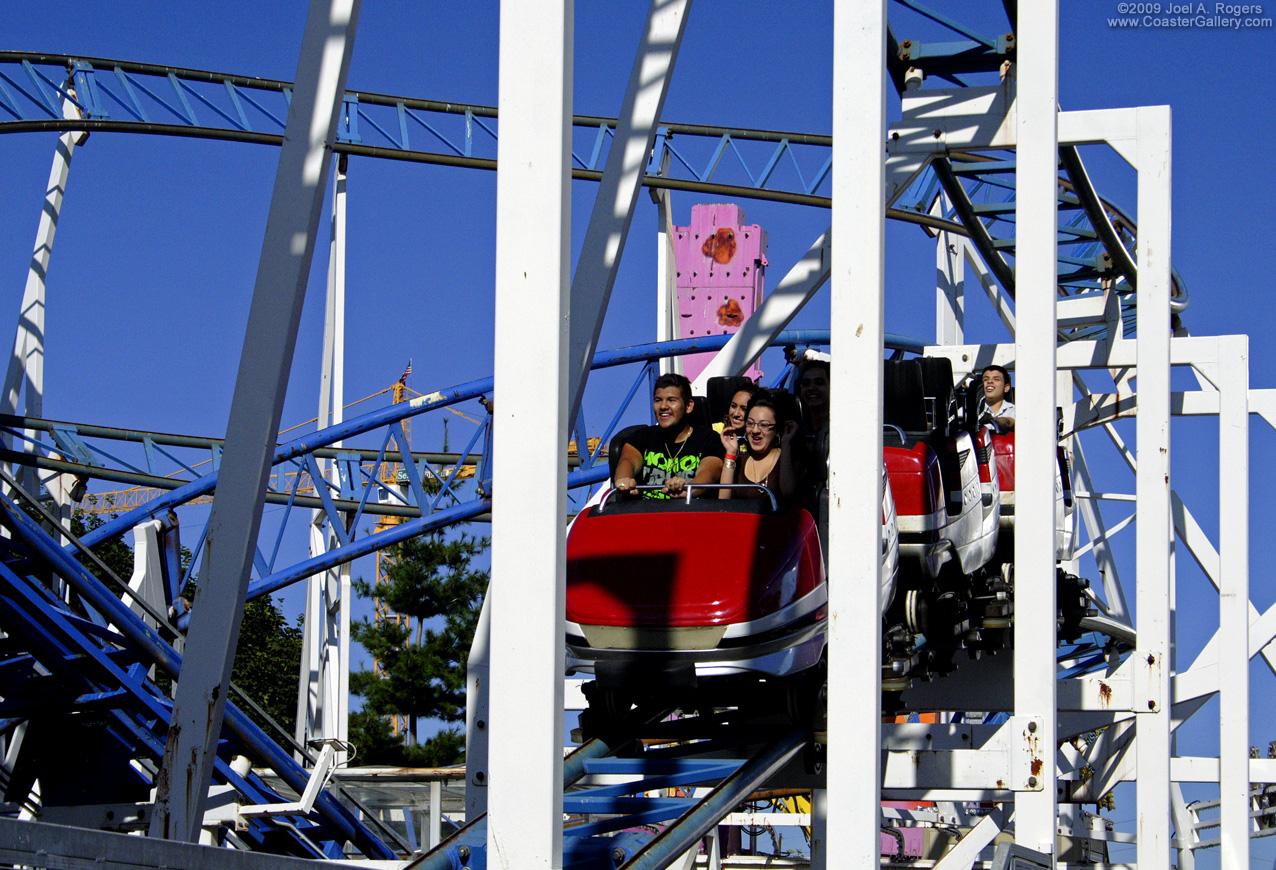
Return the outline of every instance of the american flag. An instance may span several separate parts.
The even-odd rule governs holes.
[[[412,371],[412,366],[410,359],[406,367],[398,381],[398,384],[402,385],[406,385],[406,381]]]

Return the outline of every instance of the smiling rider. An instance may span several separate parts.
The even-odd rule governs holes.
[[[623,447],[616,469],[614,487],[621,492],[628,492],[640,485],[658,485],[663,488],[642,493],[647,498],[666,498],[681,495],[690,480],[694,484],[719,482],[724,451],[719,438],[710,427],[693,425],[690,418],[695,406],[689,379],[679,374],[665,374],[656,380],[652,405],[658,423],[638,431]]]
[[[1015,405],[1006,398],[1011,389],[1011,381],[1009,373],[1004,367],[997,365],[990,365],[983,370],[981,375],[982,395],[979,406],[978,420],[982,423],[990,420],[995,423],[1000,432],[1010,432],[1015,429]]]

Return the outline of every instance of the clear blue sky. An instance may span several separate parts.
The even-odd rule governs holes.
[[[75,157],[49,275],[45,414],[55,419],[211,436],[223,435],[278,152],[265,146],[95,133]],[[1276,77],[1276,35],[1271,28],[1132,30],[1109,26],[1117,2],[1062,3],[1060,101],[1065,110],[1167,104],[1173,108],[1174,262],[1192,293],[1185,320],[1194,334],[1249,333],[1253,386],[1270,387],[1273,367],[1271,277],[1276,270],[1276,182],[1267,153],[1276,134],[1271,84]],[[411,357],[414,388],[424,392],[491,373],[495,176],[488,172],[355,159],[351,163],[346,397],[358,398],[391,385]],[[831,129],[829,4],[750,2],[695,6],[664,115],[667,120],[824,133]],[[44,10],[5,8],[2,48],[100,56],[282,79],[294,76],[307,4],[298,0],[269,3],[110,2]],[[349,82],[352,89],[489,105],[497,104],[497,3],[432,4],[368,1],[363,8]],[[0,324],[16,316],[55,138],[53,134],[0,135]],[[577,3],[575,108],[580,114],[616,114],[647,4]],[[601,344],[610,348],[654,338],[655,209],[642,197]],[[887,330],[929,339],[933,333],[933,243],[914,227],[889,228]],[[1176,424],[1175,480],[1208,530],[1216,524],[1215,447],[1209,427]],[[764,225],[770,240],[771,287],[828,223],[827,211],[745,201],[748,220]],[[324,276],[322,257],[313,274],[284,419],[288,426],[315,415]],[[1183,647],[1195,650],[1213,628],[1217,605],[1180,552],[1180,587],[1206,618],[1181,625]],[[1116,159],[1092,149],[1084,153],[1100,192],[1134,213],[1134,175]],[[1270,428],[1253,426],[1252,503],[1259,518],[1276,448]],[[1255,669],[1253,744],[1271,741],[1271,675]],[[1260,525],[1253,526],[1252,597],[1261,610],[1272,602]],[[980,0],[961,19],[991,34],[1005,30],[1000,2]],[[935,39],[936,30],[892,3],[890,13],[898,38]],[[573,226],[578,247],[597,186],[575,182]],[[1000,339],[972,299],[971,339]],[[828,301],[817,300],[798,325],[823,326]],[[688,223],[692,196],[675,193],[675,223]],[[1187,752],[1206,754],[1214,737],[1204,733]],[[415,445],[425,448],[432,428],[422,426]],[[1133,813],[1127,799],[1117,818]]]

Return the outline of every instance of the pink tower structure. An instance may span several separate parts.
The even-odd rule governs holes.
[[[762,302],[766,260],[766,232],[757,225],[744,225],[744,211],[735,204],[702,204],[693,206],[690,227],[674,227],[674,257],[677,276],[677,338],[690,338],[735,332]],[[703,353],[683,357],[683,373],[693,382],[714,355]],[[756,363],[745,373],[756,380],[762,374]]]

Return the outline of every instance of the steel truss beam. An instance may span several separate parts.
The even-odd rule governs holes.
[[[228,425],[224,472],[209,515],[208,551],[203,581],[197,588],[189,641],[201,653],[188,661],[179,681],[150,830],[151,836],[190,841],[198,839],[215,754],[267,485],[267,477],[279,424],[321,212],[334,139],[360,10],[360,0],[312,0],[302,44],[295,93],[291,100],[252,303]]]
[[[0,594],[7,602],[0,609],[4,631],[14,638],[21,638],[29,655],[83,697],[114,698],[107,707],[117,730],[127,741],[135,757],[148,759],[153,767],[136,769],[155,779],[164,754],[165,728],[173,704],[146,676],[152,665],[174,680],[181,674],[183,659],[159,633],[121,601],[119,597],[65,552],[11,500],[0,496],[0,519],[19,546],[6,545],[0,557]],[[229,704],[225,717],[226,732],[254,761],[273,768],[290,788],[303,793],[309,781],[306,771],[238,709]],[[331,795],[320,792],[313,811],[329,828],[326,835],[341,841],[351,839],[364,854],[391,858],[393,853]],[[275,803],[282,800],[253,775],[243,775],[221,760],[214,760],[214,781],[232,786],[243,803]],[[33,562],[63,579],[78,597],[79,612],[49,595],[41,580],[18,572],[32,567]],[[272,826],[252,821],[244,835],[254,843]],[[313,852],[321,851],[303,834],[297,847]]]
[[[487,422],[476,431],[468,448],[456,455],[410,453],[396,449],[401,441],[400,425],[415,416],[493,394],[491,377],[432,392],[421,398],[380,409],[279,446],[274,455],[275,466],[312,468],[322,459],[338,459],[356,468],[343,476],[342,484],[321,488],[319,497],[306,497],[296,494],[311,474],[293,476],[291,487],[267,493],[267,502],[324,510],[328,522],[346,526],[343,514],[396,515],[414,519],[377,535],[342,540],[326,553],[283,568],[276,564],[282,525],[273,544],[261,541],[255,566],[258,579],[249,586],[250,599],[422,532],[475,518],[489,509],[489,499],[477,492],[463,502],[456,469],[461,462],[474,462],[478,468],[472,480],[481,482],[490,478],[488,457],[470,451],[487,430]],[[189,482],[119,470],[118,447],[96,443],[95,438],[142,444],[158,451],[163,444],[218,450],[220,441],[15,418],[9,418],[14,430],[29,425],[55,434],[54,444],[40,446],[46,457],[33,460],[38,466],[105,479],[160,483],[173,488],[84,536],[91,547],[151,519],[163,518],[169,510],[205,498],[215,490],[221,475],[218,470]],[[595,464],[641,385],[648,383],[646,366],[666,357],[720,349],[729,337],[721,335],[634,346],[600,353],[595,358],[595,369],[642,362],[630,391],[618,403],[608,425],[599,432],[599,446],[570,460],[569,487],[589,486],[606,476],[606,468]],[[402,462],[410,478],[407,485],[390,490],[380,482],[379,465],[386,461]],[[828,331],[788,331],[775,337],[778,345],[826,345]],[[369,432],[383,445],[380,450],[333,449],[333,445]],[[920,352],[924,344],[895,335],[886,335],[887,348]],[[47,458],[48,454],[73,446],[83,461],[76,463]],[[197,567],[205,533],[196,534],[191,571]],[[440,484],[439,492],[427,494],[424,484],[430,476]],[[430,461],[451,464],[451,470],[429,468]],[[372,460],[361,471],[357,459]],[[96,463],[114,462],[113,470]]]
[[[0,51],[0,114],[14,119],[0,122],[0,132],[51,130],[124,131],[279,144],[292,85],[286,82],[115,60]],[[829,207],[828,189],[831,137],[826,135],[661,122],[641,181],[646,187]],[[496,108],[351,91],[345,95],[343,120],[334,148],[338,153],[494,170],[498,133]],[[1085,196],[1093,190],[1078,160],[1064,161],[1078,194],[1064,193],[1061,202],[1077,214],[1061,231],[1060,285],[1070,293],[1095,289],[1101,275],[1124,273],[1134,246],[1134,223],[1113,205]],[[991,230],[1012,235],[992,239],[984,251],[994,265],[1013,246],[1013,225],[996,218],[1013,210],[1013,186],[997,179],[1014,168],[1012,152],[993,156],[960,155],[960,184],[970,187],[954,201],[997,193],[998,200],[931,215],[936,178],[928,172],[906,197],[911,207],[889,209],[887,216],[937,229],[983,236]],[[576,133],[573,156],[573,178],[602,181],[604,162],[612,159],[619,120],[574,115]],[[969,53],[970,46],[1000,45],[1004,37],[895,50],[893,60],[936,75],[966,65],[969,71],[985,71],[985,64]],[[72,122],[50,116],[46,101],[62,93],[42,67],[56,64],[74,69],[80,92],[90,95],[74,103],[86,116]],[[908,151],[914,121],[893,127],[892,154]],[[923,140],[919,152],[936,153],[930,118],[921,117]],[[946,135],[939,143],[939,152],[966,150],[970,144]],[[1176,278],[1175,306],[1186,305],[1186,291]],[[21,84],[17,67],[43,89]],[[937,20],[965,35],[970,32],[941,16]],[[957,88],[977,100],[985,88]],[[906,185],[894,188],[890,200],[903,193]],[[916,91],[933,100],[936,90]],[[793,172],[775,171],[786,164]]]

